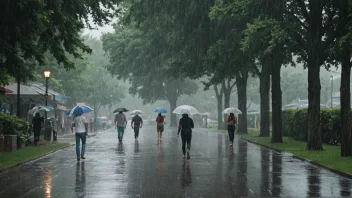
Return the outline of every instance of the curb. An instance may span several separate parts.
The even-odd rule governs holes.
[[[312,160],[307,159],[296,155],[291,156],[302,161],[307,162],[324,169],[329,170],[329,171],[339,175],[343,177],[345,177],[349,179],[352,179],[352,174],[349,174],[332,168],[325,165],[319,164],[319,163]],[[269,146],[265,145],[249,140],[242,137],[240,137],[240,139],[251,143],[265,148],[271,150],[273,150],[277,152],[282,153],[284,152],[288,153],[290,152],[288,152],[273,148]]]
[[[34,158],[29,159],[22,162],[16,163],[18,164],[11,165],[7,167],[1,168],[0,170],[0,174],[6,173],[7,172],[15,168],[25,164],[36,160],[49,155],[59,151],[65,149],[74,145],[75,144],[71,144],[66,146],[65,146],[49,152]]]

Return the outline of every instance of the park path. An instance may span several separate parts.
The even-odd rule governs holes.
[[[181,149],[181,139],[177,138],[177,131],[170,129],[165,130],[162,144],[157,144],[155,127],[146,125],[141,129],[139,141],[134,140],[132,129],[128,128],[122,144],[117,142],[117,133],[112,129],[100,132],[96,136],[88,138],[86,154],[86,160],[76,161],[74,146],[16,168],[0,175],[0,197],[158,197],[314,197],[329,197],[350,196],[352,189],[352,181],[328,171],[294,158],[290,154],[276,152],[247,142],[243,140],[235,139],[234,147],[229,147],[227,135],[204,129],[194,129],[190,160],[183,160]],[[73,136],[64,136],[58,140],[74,142]]]

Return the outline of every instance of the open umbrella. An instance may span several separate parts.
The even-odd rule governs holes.
[[[117,109],[113,111],[113,113],[122,112],[126,112],[130,111],[125,108],[117,108]]]
[[[29,109],[28,114],[35,114],[40,111],[46,111],[48,112],[54,110],[54,108],[49,106],[37,106],[33,107],[30,111]]]
[[[92,112],[94,110],[90,107],[85,105],[81,106],[77,106],[79,105],[76,106],[70,110],[68,115],[71,116],[80,115],[86,113]]]
[[[167,113],[168,112],[165,108],[159,107],[155,109],[154,112],[159,113]]]
[[[144,113],[140,110],[134,110],[130,112],[130,115],[137,115],[142,114]]]
[[[175,114],[188,114],[192,115],[199,114],[198,110],[195,108],[191,106],[187,105],[182,105],[178,107],[172,112]]]
[[[204,113],[200,113],[200,115],[205,116],[210,116],[212,114],[210,112],[206,112]]]
[[[224,114],[228,114],[233,113],[237,115],[239,114],[243,114],[242,113],[239,109],[231,107],[232,108],[227,108],[221,113]]]
[[[102,116],[101,119],[104,120],[108,120],[108,117],[104,116]]]

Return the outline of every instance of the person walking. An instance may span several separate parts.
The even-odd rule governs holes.
[[[136,141],[138,139],[139,133],[139,129],[142,128],[143,121],[141,117],[136,113],[134,117],[132,118],[131,125],[132,129],[134,129],[135,137]]]
[[[163,114],[159,113],[157,119],[156,117],[157,127],[158,143],[161,143],[162,141],[162,133],[164,130],[165,118],[166,117],[161,115]]]
[[[230,146],[233,146],[234,134],[234,132],[236,128],[237,120],[235,116],[234,117],[234,113],[230,113],[230,114],[227,119],[228,128],[228,132],[230,144]]]
[[[194,124],[193,120],[189,117],[187,112],[182,113],[182,117],[179,122],[178,137],[181,131],[182,147],[183,155],[184,159],[186,155],[187,159],[190,159],[190,153],[192,134],[192,128],[194,128]],[[187,151],[186,149],[187,146]]]
[[[44,123],[44,118],[39,115],[41,114],[37,113],[36,113],[32,120],[32,126],[34,134],[34,144],[37,146],[40,139],[40,134],[42,127],[42,126]]]
[[[86,139],[88,131],[88,123],[84,115],[79,114],[75,116],[74,116],[72,125],[73,125],[75,133],[76,145],[76,150],[77,160],[80,161],[80,159],[85,159],[84,155],[85,153],[86,143]],[[82,149],[80,149],[80,142],[82,142]]]
[[[53,140],[53,141],[57,141],[57,124],[56,119],[54,115],[51,115],[50,118],[52,128]]]
[[[126,128],[127,122],[126,116],[124,115],[122,111],[119,112],[119,113],[115,115],[114,123],[115,125],[115,129],[117,129],[119,142],[122,142],[123,137],[125,128]]]

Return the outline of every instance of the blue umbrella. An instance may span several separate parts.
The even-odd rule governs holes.
[[[168,112],[165,108],[159,107],[160,108],[156,108],[154,111],[154,112],[159,113],[167,113]]]
[[[92,112],[94,110],[91,107],[87,106],[76,106],[70,110],[69,115],[70,116],[80,115],[86,113]]]

